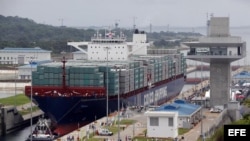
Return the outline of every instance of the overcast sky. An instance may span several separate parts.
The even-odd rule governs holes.
[[[138,27],[148,26],[150,23],[154,26],[183,26],[187,27],[206,26],[207,15],[213,14],[216,17],[230,17],[230,26],[250,26],[250,0],[0,0],[0,14],[4,16],[17,16],[31,19],[38,23],[43,23],[56,26],[64,25],[69,26],[113,26],[116,20],[118,22],[120,27],[132,27],[133,23]]]

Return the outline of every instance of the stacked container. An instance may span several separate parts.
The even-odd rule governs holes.
[[[135,60],[128,62],[109,62],[109,66],[105,66],[103,62],[80,62],[74,61],[66,63],[65,78],[67,86],[87,86],[106,87],[108,83],[108,92],[111,97],[118,94],[123,94],[148,86],[149,83],[153,84],[160,81],[173,77],[177,75],[186,73],[186,62],[183,54],[168,54],[166,55],[158,55],[142,57],[135,61]],[[51,63],[44,65],[37,67],[37,71],[32,73],[32,84],[40,86],[61,86],[63,78],[62,76],[63,72],[61,63]],[[161,52],[154,52],[158,54]],[[115,67],[118,65],[119,67]]]
[[[100,87],[104,86],[104,76],[102,72],[99,72],[98,67],[92,66],[74,66],[70,68],[70,81],[69,86],[95,86]]]
[[[103,66],[99,66],[99,71],[104,73],[104,84],[106,88],[108,82],[108,92],[110,96],[113,96],[118,94],[119,92],[119,72],[113,71],[111,71],[111,67],[107,66],[109,67]],[[108,78],[108,80],[106,79]],[[108,74],[108,77],[107,76]]]

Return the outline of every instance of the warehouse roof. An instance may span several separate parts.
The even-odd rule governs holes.
[[[40,48],[41,47],[27,48],[23,48],[19,47],[17,48],[5,47],[5,48],[0,50],[0,52],[50,52],[52,51],[48,51]]]
[[[35,68],[39,65],[52,62],[51,60],[44,60],[42,61],[33,61],[35,62],[31,64],[33,65],[29,64],[24,65],[17,67],[20,68],[32,68],[30,67]]]
[[[250,72],[246,71],[243,71],[233,76],[233,78],[239,79],[243,79],[250,78]]]
[[[190,116],[201,108],[201,106],[199,105],[192,104],[187,102],[184,100],[179,99],[177,100],[176,100],[172,103],[163,105],[160,107],[155,109],[155,111],[177,111],[180,117],[181,116]]]

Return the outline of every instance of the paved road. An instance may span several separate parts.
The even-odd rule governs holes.
[[[147,120],[145,116],[144,117],[144,113],[139,113],[135,115],[134,115],[131,117],[129,118],[137,121],[137,122],[129,126],[120,132],[120,136],[121,140],[126,141],[126,137],[130,136],[131,137],[141,135],[143,136],[144,134],[145,136],[144,132],[146,129],[147,121],[145,120]],[[118,134],[114,134],[112,138],[114,139],[118,139]]]
[[[223,114],[221,113],[210,113],[208,109],[203,109],[203,113],[205,117],[204,117],[202,121],[200,122],[195,126],[188,132],[183,135],[179,135],[179,140],[182,137],[184,137],[184,141],[196,141],[203,132],[204,137],[207,137],[213,134],[214,131],[217,124],[219,123],[220,119],[219,117]]]
[[[142,115],[144,114],[143,112],[139,113],[133,111],[129,111],[129,117],[124,117],[124,118],[136,120],[137,122],[132,125],[127,126],[129,127],[124,128],[124,130],[121,127],[120,133],[120,138],[125,141],[126,139],[126,137],[131,136],[131,137],[136,136],[140,134],[143,134],[143,131],[146,130],[146,117]],[[74,139],[81,138],[93,132],[93,130],[89,129],[89,128],[91,124],[85,126],[80,128],[78,131],[74,131],[69,134],[64,136],[59,139],[62,141],[67,141],[67,138],[70,137],[74,136]],[[101,138],[111,140],[118,140],[118,133],[115,134],[111,136],[99,136],[95,135],[95,138]],[[99,128],[101,128],[101,124],[99,123],[105,123],[106,121],[106,117],[103,118],[98,120],[97,123],[91,123],[94,124],[96,129]],[[109,117],[109,119],[113,119],[116,117]],[[119,126],[122,127],[124,126],[122,125]]]

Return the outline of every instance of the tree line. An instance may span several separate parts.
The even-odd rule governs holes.
[[[91,37],[96,33],[96,30],[91,28],[87,29],[80,29],[71,27],[61,26],[60,27],[42,24],[37,23],[30,19],[14,16],[16,17],[9,16],[7,17],[0,15],[0,49],[7,47],[23,47],[21,48],[29,47],[33,47],[37,46],[43,49],[52,51],[52,53],[57,54],[63,51],[67,52],[76,51],[75,49],[67,46],[67,41],[90,41]],[[201,36],[197,33],[185,33],[163,32],[154,32],[152,33],[147,33],[148,40],[154,42],[154,47],[166,48],[178,46],[184,40],[189,40],[191,36]],[[118,28],[113,30],[117,33],[120,33],[121,30],[126,35],[128,41],[132,40],[133,31],[127,29],[120,29]],[[100,33],[104,34],[105,29],[99,29]],[[170,39],[176,39],[180,39],[174,41]]]

